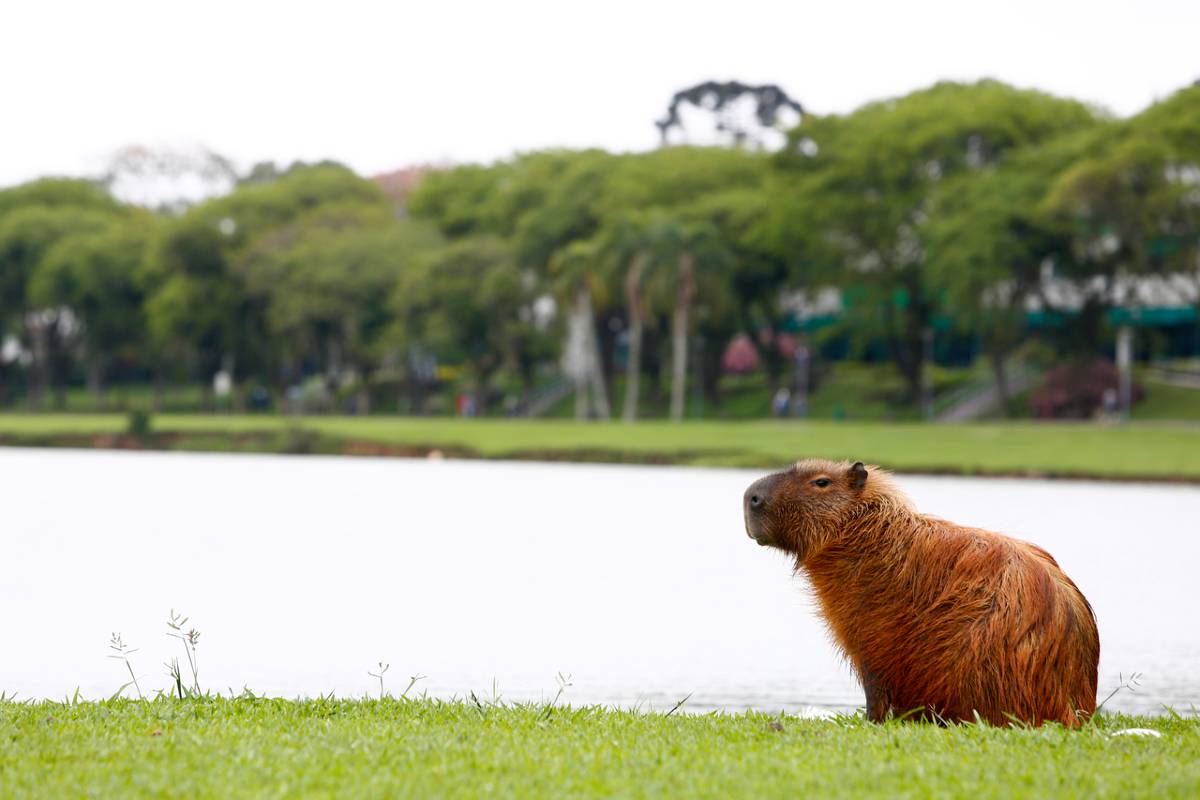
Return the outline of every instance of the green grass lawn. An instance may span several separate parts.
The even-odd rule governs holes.
[[[869,724],[859,717],[816,720],[759,714],[694,716],[538,705],[496,705],[426,700],[284,700],[255,698],[121,701],[0,705],[0,796],[7,798],[108,796],[203,797],[774,797],[1195,797],[1200,795],[1200,722],[1194,719],[1100,717],[1085,729],[1003,729],[971,725],[944,728],[918,723]],[[1161,738],[1112,735],[1129,726],[1160,731]]]
[[[921,411],[908,400],[905,382],[892,364],[846,360],[827,365],[821,372],[809,399],[810,420],[887,421],[919,421]],[[745,375],[725,375],[721,383],[721,401],[718,406],[698,396],[693,382],[686,395],[687,419],[757,421],[771,416],[771,396],[765,374],[758,372]],[[1146,369],[1138,369],[1136,378],[1147,394],[1133,409],[1133,418],[1148,421],[1200,421],[1200,391],[1154,381]],[[103,406],[87,388],[73,386],[64,391],[65,407],[53,409],[53,413],[91,414],[153,407],[155,391],[151,384],[121,384],[107,389]],[[968,385],[983,387],[992,380],[991,368],[980,360],[970,367],[930,366],[935,410],[955,398],[955,391]],[[162,396],[162,410],[168,413],[209,413],[203,388],[196,384],[167,386]],[[638,415],[648,419],[667,417],[669,386],[661,386],[655,398],[648,380],[643,380]],[[455,395],[472,387],[448,383],[428,398],[428,412],[447,416],[454,407]],[[1026,390],[1013,399],[1006,413],[1014,419],[1029,419],[1031,390]],[[574,396],[567,396],[543,414],[544,419],[571,419],[574,415]],[[624,401],[625,377],[618,372],[609,387],[614,414],[619,416]],[[382,391],[375,399],[375,411],[390,414],[397,410],[395,391]],[[496,385],[501,393],[517,397],[523,392],[520,384],[505,378]],[[490,417],[505,418],[504,402],[496,401],[488,411]],[[20,397],[10,401],[9,409],[18,412],[26,407]],[[217,411],[231,411],[227,397]]]
[[[809,418],[817,420],[917,420],[921,410],[907,400],[905,382],[891,364],[841,361],[823,370],[809,399]],[[694,381],[689,383],[685,405],[687,419],[760,421],[771,416],[771,394],[764,372],[743,375],[728,374],[721,380],[721,401],[718,406],[698,396]],[[953,368],[933,366],[930,373],[936,398],[941,396],[979,376],[981,367]],[[657,398],[652,395],[650,383],[644,378],[640,389],[639,416],[648,419],[667,417],[669,413],[669,385],[660,386]],[[626,383],[624,376],[618,372],[609,388],[614,415],[619,416],[623,407]],[[573,418],[575,401],[572,394],[552,407],[544,416],[556,419]]]
[[[777,467],[804,456],[860,459],[900,471],[1200,480],[1200,426],[1168,423],[1135,423],[1118,427],[1092,424],[998,423],[953,425],[857,422],[698,422],[580,423],[564,420],[516,420],[327,416],[298,419],[268,416],[163,415],[153,418],[153,431],[168,438],[150,446],[210,450],[355,452],[354,443],[418,452],[433,446],[463,456],[608,461],[648,461],[697,465]],[[113,445],[90,437],[123,432],[128,424],[125,415],[0,414],[0,443],[31,444]]]
[[[1133,419],[1169,419],[1193,421],[1200,421],[1200,390],[1145,379],[1142,383],[1145,394],[1142,400],[1132,408]]]
[[[823,373],[810,401],[810,416],[815,419],[847,418],[860,420],[919,419],[919,409],[907,402],[904,381],[891,364],[847,361],[832,365]],[[697,397],[693,381],[685,397],[688,418],[754,420],[771,416],[771,395],[763,372],[746,375],[726,375],[722,381],[722,401],[718,407]],[[127,411],[132,408],[150,408],[154,402],[154,387],[149,384],[119,384],[106,390],[103,404],[85,387],[71,386],[63,394],[65,405],[53,411],[79,414]],[[204,392],[200,384],[167,385],[162,398],[163,410],[170,413],[206,413]],[[642,381],[639,414],[645,418],[667,417],[669,385],[660,386],[658,396],[653,398],[648,379]],[[978,369],[934,367],[930,368],[936,395],[950,390],[977,374]],[[449,413],[454,407],[454,398],[459,391],[471,391],[470,383],[442,385],[427,401],[431,413]],[[574,416],[574,396],[568,396],[547,411],[546,418],[568,419]],[[625,379],[619,372],[609,389],[616,414],[623,407]],[[376,398],[378,409],[388,414],[396,409],[394,392]],[[499,381],[497,388],[503,393],[520,396],[522,385],[509,379]],[[504,418],[503,402],[494,402],[488,414]],[[11,407],[15,411],[23,407],[21,398],[15,398]],[[228,397],[220,410],[228,411]],[[46,400],[52,407],[55,398]]]

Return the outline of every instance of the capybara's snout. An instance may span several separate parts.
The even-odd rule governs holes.
[[[743,509],[747,535],[761,545],[766,546],[772,543],[767,523],[767,510],[771,507],[783,473],[776,473],[757,480],[745,491],[743,499]]]

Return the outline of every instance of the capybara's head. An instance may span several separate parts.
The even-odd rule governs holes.
[[[767,476],[753,483],[744,494],[743,506],[747,535],[761,545],[775,547],[794,554],[801,560],[827,542],[845,523],[866,498],[876,494],[874,485],[869,491],[868,486],[877,475],[881,484],[887,481],[876,467],[867,467],[861,462],[850,463],[811,459],[797,462],[790,469]]]

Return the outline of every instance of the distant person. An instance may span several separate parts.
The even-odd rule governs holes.
[[[1118,391],[1112,387],[1108,387],[1103,390],[1101,401],[1102,413],[1104,418],[1109,421],[1116,419],[1119,415]]]
[[[258,386],[251,391],[249,397],[249,405],[252,410],[259,411],[264,411],[269,409],[271,400],[270,393],[264,387]]]
[[[773,396],[772,403],[772,409],[774,416],[780,418],[788,416],[790,408],[791,398],[791,391],[785,387],[780,387]]]

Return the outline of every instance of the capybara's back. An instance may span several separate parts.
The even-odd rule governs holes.
[[[812,581],[824,618],[864,685],[870,719],[917,712],[922,716],[953,721],[981,718],[993,724],[1058,722],[1073,727],[1095,711],[1099,641],[1094,615],[1085,598],[1048,553],[1032,544],[916,513],[884,473],[858,465],[808,461],[754,484],[745,496],[747,530],[758,542],[791,551]]]

